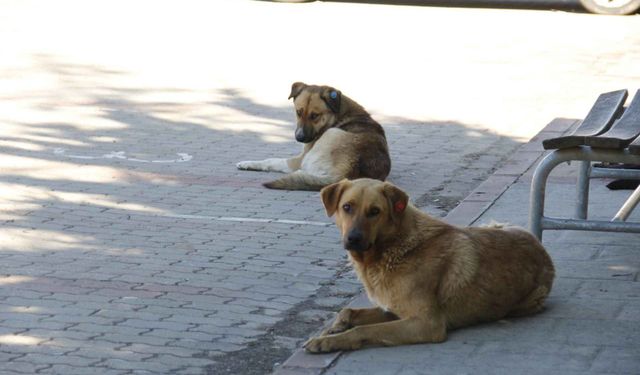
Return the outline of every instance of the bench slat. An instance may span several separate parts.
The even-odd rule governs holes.
[[[544,149],[558,149],[579,146],[585,144],[585,137],[598,135],[603,133],[608,130],[616,118],[621,113],[623,105],[626,99],[628,94],[627,90],[620,90],[606,93],[600,95],[579,127],[571,135],[548,139],[543,141],[543,145]]]
[[[592,136],[586,137],[586,144],[592,147],[614,149],[622,149],[628,146],[640,133],[640,90],[638,90],[630,104],[620,119],[616,121],[608,131],[598,136]]]

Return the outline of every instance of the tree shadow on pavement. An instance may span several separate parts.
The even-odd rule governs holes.
[[[49,353],[64,351],[65,355],[96,359],[85,366],[110,367],[114,358],[132,363],[143,362],[166,347],[185,354],[192,363],[155,362],[160,373],[195,366],[225,366],[243,356],[260,358],[254,373],[265,373],[273,363],[285,359],[295,346],[360,289],[348,268],[334,228],[326,217],[317,193],[268,190],[259,185],[277,174],[236,170],[236,161],[295,155],[301,147],[293,139],[293,116],[290,106],[263,105],[234,87],[195,93],[187,89],[130,86],[126,73],[103,67],[61,61],[51,56],[37,55],[40,73],[56,79],[59,86],[54,92],[24,90],[1,100],[14,102],[20,110],[10,115],[0,113],[0,123],[5,131],[0,140],[2,146],[0,256],[3,266],[0,288],[4,337],[14,337],[3,351],[18,354],[26,349],[16,342],[28,342],[33,352]],[[407,190],[418,205],[437,215],[443,215],[489,175],[519,143],[507,137],[455,122],[428,122],[396,117],[380,119],[387,132],[393,164],[390,180]],[[295,220],[301,223],[274,223],[273,219]]]

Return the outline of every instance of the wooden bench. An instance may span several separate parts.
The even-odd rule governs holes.
[[[565,136],[544,140],[543,147],[548,150],[553,150],[540,163],[535,170],[532,182],[529,217],[529,226],[532,233],[541,239],[543,229],[551,230],[566,229],[640,233],[640,223],[627,222],[628,217],[640,200],[640,186],[634,191],[611,221],[595,220],[587,219],[588,210],[589,184],[591,178],[621,178],[640,179],[640,169],[618,169],[593,167],[592,162],[617,163],[640,165],[640,89],[627,108],[623,106],[627,97],[627,90],[620,90],[600,95],[587,115],[573,133]],[[550,173],[557,165],[571,161],[580,161],[577,183],[576,209],[573,218],[556,218],[544,216],[545,191],[547,179]]]

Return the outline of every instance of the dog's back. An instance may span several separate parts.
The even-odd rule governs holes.
[[[497,320],[509,316],[517,316],[535,313],[542,309],[544,300],[551,289],[554,277],[554,269],[551,259],[539,241],[527,231],[519,228],[498,224],[491,227],[454,228],[450,237],[442,240],[451,244],[449,262],[443,275],[438,293],[447,321],[447,326],[453,328],[481,322]],[[460,275],[465,275],[461,280]]]
[[[365,115],[357,116],[348,119],[336,127],[354,135],[345,145],[337,145],[337,149],[343,153],[335,152],[333,162],[336,164],[340,163],[341,158],[351,161],[347,172],[344,177],[349,179],[368,178],[384,181],[390,172],[391,164],[385,133],[381,125],[373,119],[365,112]]]

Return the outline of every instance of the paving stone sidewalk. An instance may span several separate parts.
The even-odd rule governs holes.
[[[318,193],[273,191],[259,185],[277,174],[236,170],[235,163],[241,160],[293,155],[302,147],[294,141],[291,106],[273,107],[257,104],[237,92],[216,93],[221,99],[217,103],[196,102],[189,105],[201,108],[218,107],[238,113],[229,119],[222,114],[197,121],[174,121],[157,114],[187,111],[180,102],[135,101],[118,86],[93,87],[76,72],[87,70],[93,79],[105,73],[96,68],[51,60],[57,71],[66,71],[75,96],[67,96],[44,121],[2,117],[0,177],[0,373],[209,374],[266,373],[289,356],[309,334],[361,289],[345,262],[337,231],[320,203]],[[419,198],[421,206],[441,215],[449,211],[519,145],[516,141],[489,131],[469,133],[464,123],[424,123],[403,119],[382,118],[389,140],[394,168],[391,179]],[[271,127],[270,135],[280,135],[287,141],[269,142],[262,133],[241,129],[245,122]],[[67,119],[65,113],[90,111],[95,115]],[[28,95],[29,104],[51,99]],[[208,124],[224,124],[229,130],[214,130]],[[448,139],[456,139],[456,146],[445,144]]]
[[[331,355],[310,355],[298,350],[275,374],[294,374],[528,374],[638,374],[640,370],[640,238],[639,234],[565,231],[545,231],[542,240],[553,258],[557,274],[553,289],[544,312],[538,315],[519,319],[510,319],[451,332],[446,343],[370,349]],[[540,142],[544,138],[556,136],[575,125],[576,121],[556,120],[546,128],[528,144],[521,147],[507,163],[478,188],[447,216],[447,220],[462,225],[482,225],[492,220],[507,222],[526,227],[531,178],[536,162],[543,153]],[[574,210],[576,164],[555,168],[547,186],[547,215],[565,217]],[[630,191],[611,191],[606,188],[606,180],[593,180],[590,195],[589,218],[609,220],[629,195]],[[352,304],[367,305],[366,297],[361,295]],[[640,213],[635,212],[628,220],[640,221]]]
[[[0,62],[0,374],[265,374],[288,358],[308,336],[360,291],[339,243],[337,230],[325,215],[317,193],[272,191],[259,185],[277,175],[236,170],[236,161],[294,154],[301,148],[293,139],[293,111],[287,97],[293,81],[334,85],[371,111],[387,130],[393,165],[390,179],[409,192],[417,205],[435,215],[444,217],[477,187],[486,190],[498,182],[486,179],[552,116],[579,116],[601,91],[640,86],[640,24],[632,17],[605,17],[561,12],[362,4],[320,1],[302,5],[249,0],[168,2],[114,0],[100,6],[81,0],[2,2],[0,36],[3,44]],[[307,53],[303,64],[295,55],[313,40],[327,42],[339,68]],[[294,28],[303,19],[307,25],[324,25],[329,18],[345,38],[330,38],[323,27]],[[477,192],[465,207],[486,206],[489,195]],[[458,208],[459,218],[470,217]]]

